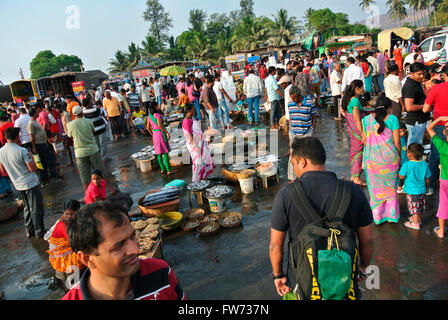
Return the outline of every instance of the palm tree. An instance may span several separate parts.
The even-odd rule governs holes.
[[[157,57],[161,54],[161,50],[158,47],[158,45],[156,40],[153,36],[149,35],[148,34],[143,42],[142,40],[142,44],[141,53],[143,58],[150,58]]]
[[[129,70],[136,66],[141,59],[142,58],[141,54],[140,49],[135,43],[131,42],[131,43],[128,47],[128,52],[126,53],[126,57],[128,64],[128,70]]]
[[[224,28],[224,30],[218,34],[216,44],[216,49],[218,57],[218,58],[232,54],[232,36],[233,32],[231,28]]]
[[[118,50],[114,53],[115,58],[110,60],[109,63],[110,66],[109,71],[112,73],[122,72],[126,71],[128,66],[128,62],[126,56],[127,55],[120,50]]]
[[[391,18],[396,21],[402,20],[407,17],[407,10],[405,6],[405,4],[403,0],[387,0],[386,5],[390,6],[389,7],[388,14],[390,14]]]
[[[313,14],[314,10],[315,9],[309,8],[305,11],[304,16],[304,17],[301,18],[304,20],[304,26],[308,32],[310,32],[312,31],[312,27],[309,22],[309,19],[312,14]]]
[[[364,10],[368,10],[369,9],[371,4],[375,3],[375,1],[373,0],[360,0],[360,4],[359,2],[360,7]]]
[[[272,39],[274,45],[287,45],[293,40],[294,36],[297,32],[298,26],[298,20],[294,17],[288,17],[287,9],[281,9],[277,12],[277,16],[273,15],[274,19],[270,27],[271,37],[271,41]]]
[[[210,57],[213,52],[213,49],[208,38],[206,37],[204,33],[199,33],[195,32],[191,42],[190,43],[187,47],[186,52],[189,57],[193,59],[197,59],[201,61],[206,60]]]
[[[257,18],[250,16],[246,16],[237,26],[232,37],[232,41],[233,43],[232,47],[234,51],[243,50],[252,50],[265,44],[269,30],[269,24],[273,22],[266,18]]]

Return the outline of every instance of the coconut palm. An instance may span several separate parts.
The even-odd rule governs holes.
[[[405,4],[403,0],[387,0],[386,5],[390,6],[389,7],[388,14],[390,14],[391,18],[396,21],[402,20],[407,17],[407,10],[405,6]]]
[[[142,43],[141,54],[143,58],[147,58],[158,57],[162,53],[155,38],[151,35],[147,35],[145,39]]]
[[[213,49],[208,38],[206,37],[204,33],[193,32],[195,33],[186,49],[187,56],[188,56],[193,59],[197,59],[201,61],[203,60],[207,60],[212,54],[213,53]]]
[[[294,37],[297,32],[298,26],[298,22],[296,17],[288,17],[287,9],[280,9],[277,13],[277,15],[273,15],[274,19],[270,25],[271,38],[270,39],[274,45],[288,45],[292,41]]]
[[[364,10],[369,10],[371,4],[373,4],[376,2],[373,0],[360,0],[360,4],[359,2],[360,7]]]
[[[232,39],[233,44],[232,47],[234,51],[243,50],[252,50],[265,44],[269,30],[269,24],[272,23],[268,18],[255,18],[251,16],[247,16],[236,26]]]
[[[312,31],[312,27],[310,23],[309,24],[309,19],[312,14],[314,11],[314,9],[310,8],[308,8],[305,12],[303,17],[302,18],[304,22],[304,24],[303,24],[307,31],[310,32]]]
[[[135,43],[131,42],[131,43],[128,47],[128,51],[126,54],[126,58],[128,62],[128,70],[129,70],[136,66],[141,59],[142,58],[141,54],[141,50]]]
[[[109,71],[113,73],[122,72],[127,70],[128,66],[128,62],[126,56],[127,55],[120,50],[119,50],[115,52],[114,56],[115,58],[110,60],[109,63],[110,66]]]

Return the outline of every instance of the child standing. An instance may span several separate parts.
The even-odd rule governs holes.
[[[434,232],[438,238],[443,239],[445,231],[445,220],[448,220],[448,143],[438,136],[434,130],[434,128],[440,121],[445,122],[443,134],[448,137],[448,116],[441,116],[431,123],[427,129],[428,132],[431,138],[431,142],[436,148],[440,155],[441,171],[440,179],[439,202],[439,206],[437,214],[439,226],[434,228]]]
[[[183,108],[184,108],[184,106],[190,103],[189,98],[185,89],[181,89],[181,96],[179,98],[179,106]]]
[[[421,217],[426,208],[426,196],[427,188],[429,185],[429,179],[431,175],[428,165],[422,158],[424,154],[424,149],[422,145],[414,143],[409,145],[407,152],[407,156],[409,159],[402,167],[399,172],[400,179],[405,179],[404,187],[404,191],[407,195],[407,202],[409,211],[411,215],[410,221],[405,222],[404,225],[409,228],[416,230],[420,230],[421,226]]]
[[[95,202],[105,200],[107,196],[106,183],[106,182],[101,171],[97,169],[95,169],[92,173],[91,178],[91,182],[88,187],[86,191],[85,200],[86,205],[88,205]]]
[[[402,166],[408,161],[407,152],[408,149],[407,146],[406,130],[406,125],[402,122],[400,122],[400,127],[399,132],[400,136],[401,154],[401,166]],[[404,193],[403,188],[403,180],[400,180],[399,185],[397,189],[397,193]]]

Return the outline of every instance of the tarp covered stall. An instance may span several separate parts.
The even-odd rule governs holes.
[[[378,47],[381,52],[387,50],[391,53],[393,47],[398,41],[409,40],[414,36],[414,32],[411,28],[401,27],[400,28],[390,29],[385,30],[378,34]]]
[[[37,80],[36,79],[37,89],[40,97],[44,97],[49,95],[52,93],[54,93],[54,90],[51,79],[50,77],[44,77]]]

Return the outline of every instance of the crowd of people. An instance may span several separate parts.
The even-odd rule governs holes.
[[[398,193],[406,193],[410,219],[403,224],[409,229],[420,230],[426,206],[426,196],[432,196],[440,180],[438,219],[440,224],[433,230],[438,238],[445,238],[448,200],[447,88],[448,68],[445,55],[441,54],[428,67],[422,59],[421,49],[416,46],[402,48],[398,42],[391,57],[375,49],[345,56],[341,51],[314,57],[310,52],[303,57],[291,56],[280,65],[272,65],[266,60],[246,65],[245,76],[236,83],[236,94],[233,98],[223,85],[222,72],[215,70],[200,71],[171,79],[158,78],[127,80],[114,87],[96,88],[82,92],[79,96],[55,94],[38,101],[34,106],[11,104],[0,112],[0,198],[12,192],[11,183],[19,193],[24,205],[27,237],[44,237],[47,231],[44,225],[44,209],[41,185],[63,177],[60,155],[65,154],[69,161],[67,166],[76,166],[85,194],[84,199],[67,201],[63,215],[47,234],[50,263],[58,274],[70,274],[72,266],[84,271],[80,282],[68,292],[65,299],[162,298],[185,299],[184,294],[173,272],[164,261],[138,261],[138,245],[126,211],[109,199],[120,192],[107,165],[111,160],[108,149],[112,142],[126,139],[133,132],[139,136],[151,136],[161,174],[176,174],[170,163],[170,137],[164,119],[174,112],[182,112],[185,116],[181,125],[192,162],[192,181],[196,182],[207,178],[216,167],[208,147],[203,130],[232,129],[234,119],[246,119],[250,126],[261,124],[263,113],[270,113],[268,123],[273,131],[283,128],[288,132],[290,148],[287,172],[291,184],[300,184],[312,204],[322,215],[329,210],[337,185],[337,175],[325,170],[326,154],[321,142],[313,136],[316,128],[319,108],[325,103],[324,98],[332,97],[337,109],[336,122],[345,119],[350,140],[351,203],[343,221],[356,231],[359,240],[360,270],[364,272],[372,257],[372,224],[397,223],[400,218]],[[305,227],[305,221],[289,213],[297,209],[286,186],[278,193],[273,206],[270,253],[276,287],[280,296],[287,296],[294,287],[293,267],[283,274],[283,244],[288,233],[291,240]],[[408,76],[403,75],[402,50],[407,50],[416,55]],[[429,134],[431,147],[428,165],[424,158],[425,131]],[[368,188],[370,204],[361,190],[364,186]],[[156,274],[164,272],[168,274],[164,283]],[[148,285],[155,282],[161,291],[156,294],[153,286]],[[428,125],[432,111],[434,121]]]

